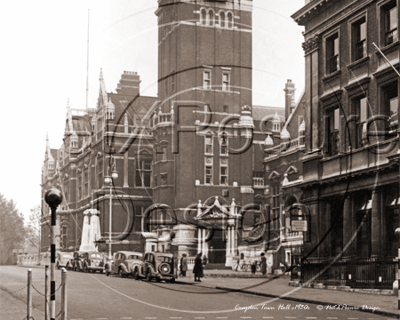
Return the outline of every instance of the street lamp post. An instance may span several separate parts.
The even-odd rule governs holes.
[[[59,189],[54,188],[50,188],[45,194],[45,200],[51,209],[51,256],[50,285],[50,320],[55,320],[55,261],[56,257],[55,253],[56,249],[55,239],[56,217],[56,210],[59,204],[62,202],[63,198],[62,194]]]
[[[110,191],[109,198],[110,196],[109,209],[109,253],[108,257],[111,261],[112,257],[112,249],[111,245],[112,237],[112,195],[113,179],[117,179],[118,177],[118,173],[116,169],[115,160],[115,158],[113,162],[112,158],[110,161],[112,169],[111,177],[110,174],[110,167],[108,167],[107,174],[104,181],[110,187]]]
[[[397,275],[398,293],[398,310],[400,310],[400,228],[398,228],[395,230],[395,234],[397,238],[399,243],[398,246],[398,264]]]

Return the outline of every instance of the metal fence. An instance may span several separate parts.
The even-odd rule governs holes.
[[[389,260],[358,260],[354,261],[338,261],[333,264],[325,263],[307,263],[307,261],[303,261],[301,268],[301,279],[302,283],[310,281],[314,283],[322,283],[325,285],[334,285],[349,286],[353,288],[384,289],[392,289],[394,280],[395,280],[397,268],[397,261]]]

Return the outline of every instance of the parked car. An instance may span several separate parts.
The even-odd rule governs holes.
[[[156,279],[156,281],[166,280],[172,283],[175,282],[176,276],[174,272],[174,266],[173,255],[169,253],[155,252],[147,252],[144,256],[144,260],[142,264],[134,267],[133,274],[135,279],[144,278],[149,282],[153,279]]]
[[[84,252],[77,251],[73,253],[72,266],[71,265],[72,270],[77,271],[83,271],[84,259]]]
[[[83,271],[86,272],[95,272],[100,271],[98,272],[103,273],[104,269],[104,258],[102,254],[98,252],[84,252],[83,255]]]
[[[56,267],[59,269],[63,267],[66,267],[68,270],[72,265],[73,253],[71,252],[57,252],[56,257]]]
[[[112,261],[107,262],[105,267],[105,271],[107,276],[111,274],[117,274],[121,277],[127,276],[132,274],[133,276],[135,268],[139,267],[143,262],[143,257],[142,253],[130,251],[119,251],[114,254]]]

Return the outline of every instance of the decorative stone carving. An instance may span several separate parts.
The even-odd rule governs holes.
[[[320,40],[319,36],[314,36],[306,41],[302,44],[303,50],[304,50],[306,55],[312,52],[313,51],[320,49],[321,39]]]

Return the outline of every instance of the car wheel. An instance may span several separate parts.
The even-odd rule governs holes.
[[[170,281],[170,283],[175,283],[175,278],[172,278]]]
[[[161,279],[160,278],[156,278],[156,282],[161,282]]]
[[[136,267],[133,273],[133,276],[135,280],[139,280],[139,273],[137,268]]]
[[[150,269],[149,271],[148,269],[146,276],[146,280],[149,282],[151,282],[152,278]]]
[[[107,269],[105,273],[107,277],[108,275],[109,277],[110,273]]]
[[[123,271],[120,267],[118,273],[119,277],[123,278],[124,276]]]
[[[85,265],[83,269],[83,271],[84,273],[88,273],[90,271],[86,265]]]
[[[242,271],[245,272],[247,271],[247,265],[243,265],[242,267]]]

